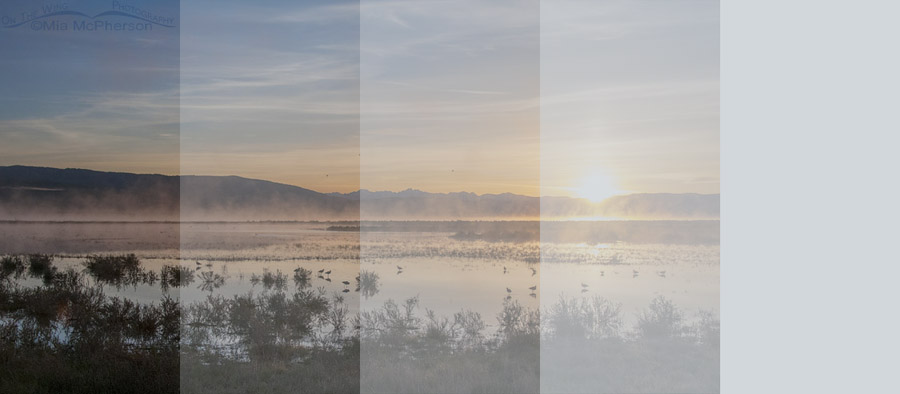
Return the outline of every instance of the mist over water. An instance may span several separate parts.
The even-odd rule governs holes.
[[[367,220],[399,220],[466,221],[603,219],[648,220],[714,220],[718,218],[719,196],[714,194],[635,194],[614,196],[600,202],[568,197],[537,197],[512,194],[430,193],[414,190],[398,192],[374,192],[363,190],[352,193],[323,193],[296,186],[233,176],[174,176],[104,172],[79,169],[60,169],[40,167],[9,166],[0,168],[0,220],[19,221],[263,221],[358,220],[362,211]]]

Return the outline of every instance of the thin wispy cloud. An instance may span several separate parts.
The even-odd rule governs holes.
[[[71,69],[84,82],[66,89],[51,89],[54,80],[75,81],[73,75],[50,78],[30,94],[1,96],[0,129],[6,146],[0,149],[7,164],[42,157],[106,157],[120,151],[180,158],[183,171],[250,174],[303,186],[319,182],[319,173],[343,173],[355,166],[361,175],[339,179],[343,185],[359,182],[372,189],[426,188],[440,174],[440,191],[502,192],[502,184],[535,186],[521,193],[538,194],[538,186],[569,190],[585,174],[601,169],[636,191],[718,191],[718,75],[717,6],[707,2],[606,2],[592,5],[576,1],[532,2],[510,1],[365,1],[360,2],[244,3],[201,1],[182,4],[178,44],[163,36],[134,36],[120,43],[98,35],[86,39],[177,55],[154,62],[110,62],[106,72],[90,69],[76,61]],[[0,65],[21,69],[28,59],[7,58]],[[40,147],[40,152],[22,150],[22,146]],[[336,152],[327,160],[317,152]],[[455,179],[443,179],[453,169]]]

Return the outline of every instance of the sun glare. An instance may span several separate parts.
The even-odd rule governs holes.
[[[576,191],[576,196],[596,202],[599,202],[610,197],[622,193],[615,186],[614,180],[610,177],[600,174],[593,174],[583,179]]]

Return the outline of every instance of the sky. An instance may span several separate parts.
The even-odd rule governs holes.
[[[0,165],[15,164],[145,172],[174,173],[178,171],[179,154],[178,99],[178,28],[154,25],[151,31],[95,31],[75,30],[74,22],[89,19],[64,16],[37,18],[53,11],[42,7],[65,4],[68,10],[92,16],[111,10],[109,1],[43,2],[30,0],[4,0],[0,5],[0,157]],[[178,19],[178,2],[171,0],[153,1],[153,14]],[[68,30],[53,30],[51,25],[45,29],[41,22],[65,23]],[[142,22],[133,18],[113,17],[112,22]]]
[[[174,27],[154,26],[153,31],[127,32],[34,30],[30,24],[9,28],[11,18],[41,2],[12,0],[1,5],[3,54],[0,58],[0,165],[19,164],[165,174],[237,175],[292,184],[324,192],[419,189],[434,192],[516,193],[530,195],[568,195],[599,199],[612,194],[638,192],[719,192],[718,68],[718,2],[701,0],[588,2],[555,0],[353,1],[129,1],[142,10],[177,20]],[[94,15],[110,9],[109,1],[66,2],[68,9]],[[135,20],[114,15],[107,20],[126,22]]]
[[[719,2],[700,0],[647,1],[606,1],[594,2],[553,0],[543,2],[541,12],[541,195],[603,195],[634,192],[719,193]],[[597,190],[593,193],[583,193],[584,188]]]

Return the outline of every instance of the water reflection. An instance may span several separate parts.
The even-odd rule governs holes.
[[[154,372],[179,376],[186,392],[212,392],[232,387],[258,389],[239,382],[272,381],[274,391],[292,391],[299,383],[326,392],[403,392],[419,386],[437,391],[446,384],[472,391],[529,391],[543,384],[547,392],[710,392],[718,390],[718,248],[698,244],[556,243],[543,248],[548,261],[541,265],[529,261],[536,244],[453,239],[454,232],[421,233],[385,232],[363,240],[365,247],[386,255],[367,254],[362,262],[333,253],[320,259],[294,259],[290,252],[268,261],[235,259],[254,251],[204,250],[209,259],[162,259],[152,253],[112,253],[95,250],[84,256],[31,254],[0,256],[0,318],[4,350],[30,357],[26,345],[55,357],[69,357],[59,349],[77,349],[101,361],[128,354],[138,361],[180,367],[180,372],[161,367]],[[317,232],[308,229],[262,247],[259,251],[287,250],[327,238],[324,227]],[[349,236],[341,242],[330,237],[328,250],[346,250],[357,241]],[[520,259],[494,259],[498,251],[513,251]],[[446,380],[450,376],[466,376],[466,384]],[[282,224],[271,231],[287,234]],[[334,377],[345,372],[350,379]],[[121,319],[114,323],[97,319]]]

